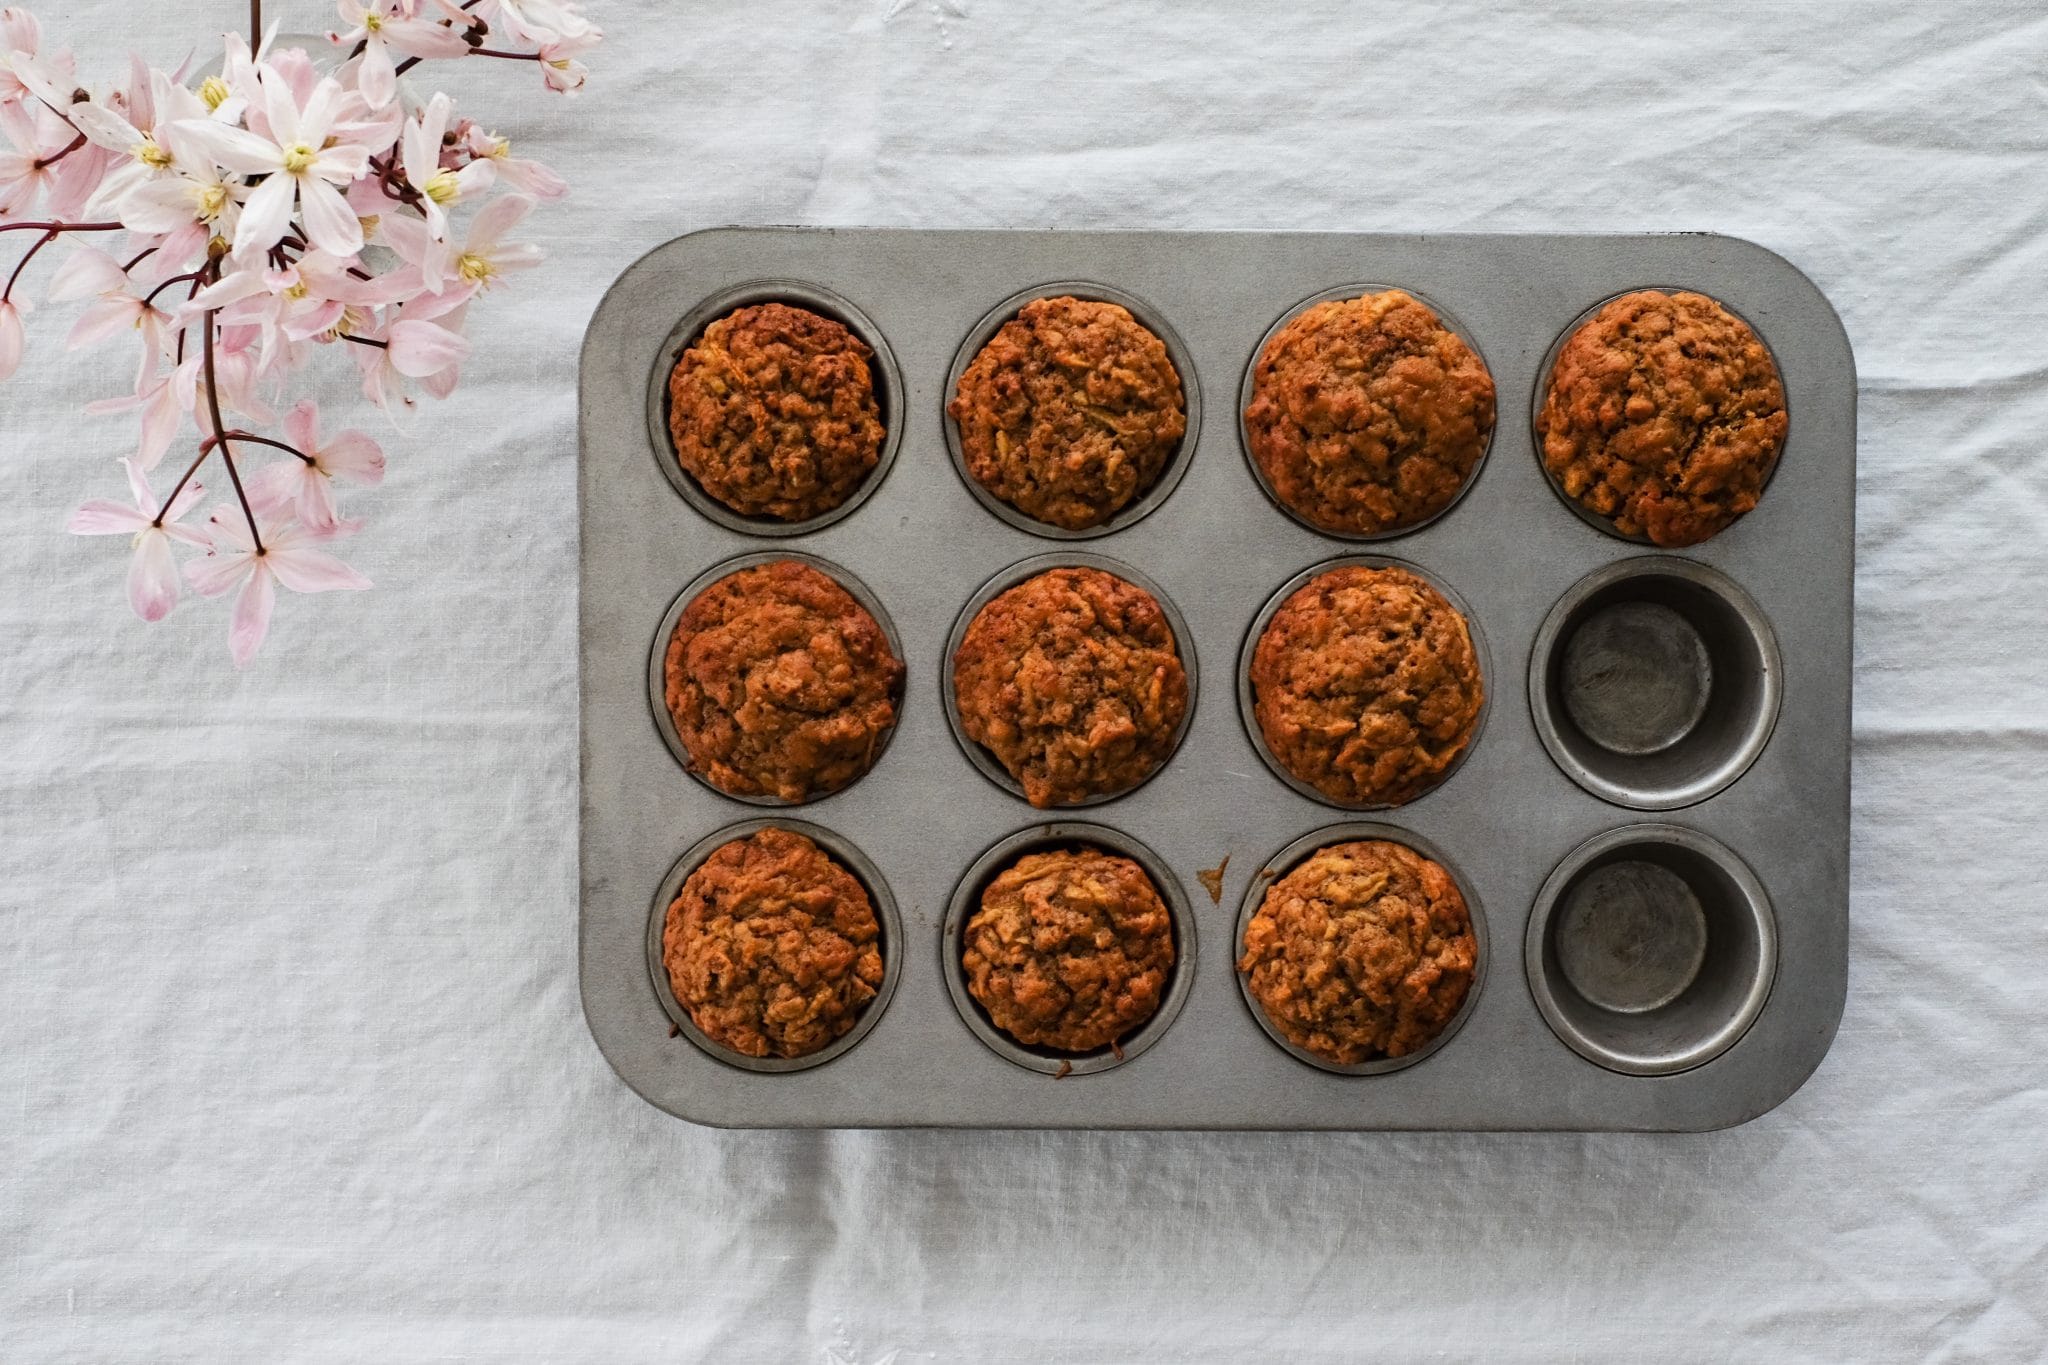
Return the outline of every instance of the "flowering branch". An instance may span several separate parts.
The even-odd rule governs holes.
[[[462,332],[472,303],[539,259],[537,248],[505,240],[536,203],[561,198],[567,185],[544,165],[511,157],[509,143],[456,113],[446,94],[400,103],[398,79],[425,61],[481,56],[534,63],[547,90],[573,94],[586,79],[579,59],[602,39],[572,0],[340,0],[325,66],[305,49],[268,46],[260,0],[250,0],[248,40],[228,35],[218,72],[193,82],[134,61],[126,82],[95,91],[79,85],[70,53],[45,50],[40,23],[24,8],[0,9],[0,232],[36,233],[0,287],[0,380],[19,367],[29,304],[17,295],[32,262],[66,238],[71,252],[48,278],[48,298],[85,305],[68,341],[75,347],[130,334],[142,350],[133,391],[87,408],[140,414],[140,439],[123,461],[132,501],[88,501],[70,520],[73,532],[130,536],[129,601],[143,620],[160,620],[179,600],[174,543],[195,550],[182,575],[204,597],[236,591],[229,638],[237,665],[248,662],[266,633],[277,586],[308,593],[370,586],[322,547],[361,526],[338,515],[334,485],[381,483],[385,453],[360,430],[321,438],[318,408],[306,401],[276,413],[285,382],[322,350],[346,341],[367,398],[387,411],[453,391],[470,348]],[[156,501],[148,476],[187,427],[198,430],[197,450],[165,502]],[[217,455],[235,499],[195,528],[181,522],[205,491],[196,475]],[[85,244],[85,234],[127,233],[129,248],[113,255]]]

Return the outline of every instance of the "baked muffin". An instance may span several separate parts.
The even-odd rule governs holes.
[[[1469,480],[1486,449],[1495,421],[1495,385],[1478,354],[1427,306],[1398,289],[1314,304],[1273,334],[1253,367],[1253,394],[1244,416],[1250,452],[1277,500],[1320,530],[1343,535],[1376,535],[1414,526],[1446,509]]]
[[[1433,1041],[1454,1018],[1472,986],[1478,947],[1465,901],[1445,868],[1397,842],[1361,840],[1320,849],[1273,884],[1246,928],[1239,968],[1251,994],[1275,1029],[1295,1046],[1332,1063],[1346,1066],[1409,1054]]]
[[[1118,304],[1057,296],[1031,301],[988,342],[963,372],[947,409],[958,425],[962,450],[970,475],[999,499],[1034,519],[1069,531],[1103,525],[1154,484],[1186,432],[1183,386],[1162,341]]]
[[[826,573],[788,559],[740,570],[709,586],[686,606],[671,636],[665,658],[665,699],[692,770],[729,795],[800,802],[834,792],[867,772],[895,723],[904,669],[875,618]]]
[[[1289,596],[1270,620],[1255,647],[1250,671],[1255,718],[1269,751],[1284,770],[1342,806],[1392,806],[1410,801],[1440,782],[1471,741],[1485,697],[1480,665],[1464,617],[1430,583],[1404,568],[1349,566],[1326,571]]]
[[[1544,466],[1564,492],[1627,536],[1643,536],[1658,547],[1682,547],[1706,541],[1755,507],[1782,451],[1788,423],[1783,386],[1773,358],[1751,328],[1712,299],[1696,293],[1643,290],[1614,299],[1574,332],[1560,349],[1536,423]]]
[[[805,309],[774,302],[743,307],[711,323],[679,359],[670,376],[670,431],[681,467],[713,498],[741,515],[793,522],[819,516],[845,503],[875,469],[885,434],[871,369],[872,350],[840,322]]]
[[[958,720],[967,738],[991,751],[1037,808],[1065,805],[1126,790],[1140,783],[1169,757],[1188,704],[1186,676],[1167,617],[1149,592],[1097,568],[1063,567],[1046,571],[1004,592],[980,610],[968,628],[952,662]]]
[[[883,981],[884,963],[879,924],[868,894],[857,879],[804,835],[771,827],[720,846],[686,880],[667,912],[663,936],[663,959],[674,995],[698,1029],[714,1042],[749,1057],[801,1057],[822,1049],[850,1030]]]
[[[1160,1004],[1175,958],[1171,916],[1152,880],[1136,861],[1093,846],[1027,853],[1003,870],[985,889],[961,936],[968,990],[1000,1030],[1024,1044],[1080,1053],[1108,1047],[1152,1017]]]

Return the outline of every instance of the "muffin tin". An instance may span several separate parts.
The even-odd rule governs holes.
[[[631,1087],[663,1110],[713,1125],[1344,1129],[1710,1129],[1754,1118],[1791,1094],[1827,1052],[1846,988],[1848,793],[1855,417],[1854,359],[1828,302],[1797,269],[1753,243],[1698,234],[1599,237],[718,229],[668,242],[630,268],[596,310],[581,369],[581,981],[587,1019],[603,1053]],[[1355,818],[1285,783],[1262,758],[1237,697],[1248,632],[1284,583],[1361,547],[1300,525],[1269,502],[1243,453],[1236,402],[1198,409],[1200,393],[1238,395],[1262,337],[1303,302],[1356,280],[1386,281],[1446,309],[1494,373],[1500,416],[1487,458],[1452,509],[1371,549],[1445,586],[1467,611],[1488,673],[1485,724],[1461,765],[1430,794],[1371,818],[1452,870],[1485,937],[1473,991],[1453,1027],[1416,1059],[1351,1075],[1308,1064],[1272,1039],[1234,980],[1242,920],[1294,858],[1360,828]],[[1528,419],[1560,335],[1601,301],[1640,286],[1692,288],[1721,300],[1754,326],[1779,363],[1792,421],[1782,460],[1759,507],[1703,546],[1655,554],[1581,518],[1548,484]],[[663,741],[656,656],[679,592],[732,560],[806,555],[880,603],[909,669],[897,732],[868,774],[838,794],[768,813],[693,781]],[[976,592],[1031,558],[1085,562],[1099,554],[1156,584],[1190,661],[1191,715],[1176,754],[1146,784],[1080,812],[1034,810],[963,754],[945,710],[947,640]],[[957,476],[944,405],[971,338],[1040,292],[1138,299],[1169,343],[1189,397],[1190,429],[1155,498],[1081,545],[992,513]],[[883,903],[888,980],[853,1035],[804,1064],[763,1069],[695,1037],[666,995],[658,922],[693,857],[765,820],[825,831]],[[954,963],[962,892],[998,844],[1066,839],[1080,820],[1151,856],[1183,945],[1167,1003],[1121,1062],[1014,1055],[973,1027]],[[676,468],[664,435],[667,369],[711,316],[770,297],[840,315],[876,348],[890,450],[850,508],[794,529],[708,513]]]

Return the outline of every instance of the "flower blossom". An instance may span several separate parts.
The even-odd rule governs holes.
[[[356,86],[372,108],[382,109],[391,103],[396,94],[396,65],[392,56],[393,50],[417,58],[460,58],[467,54],[469,48],[455,29],[413,15],[413,0],[339,0],[340,18],[349,28],[328,34],[330,41],[340,45],[361,45],[362,53],[356,60]]]
[[[286,440],[302,455],[270,463],[248,480],[248,493],[259,516],[289,510],[311,533],[331,536],[345,527],[337,515],[332,486],[336,478],[364,487],[376,487],[384,477],[385,459],[382,449],[366,433],[356,430],[343,430],[324,443],[320,439],[318,406],[309,400],[297,404],[282,420]]]
[[[209,553],[186,564],[186,578],[201,596],[219,596],[239,587],[230,625],[230,650],[237,667],[246,667],[267,634],[278,584],[301,594],[371,588],[370,581],[337,558],[315,547],[324,538],[288,519],[260,526],[261,547],[239,519],[216,512],[208,519]]]
[[[127,471],[133,502],[127,505],[106,500],[88,501],[75,512],[66,527],[75,535],[133,534],[133,549],[128,580],[129,600],[136,615],[148,623],[167,616],[179,597],[178,574],[171,550],[172,539],[204,547],[209,541],[198,530],[178,524],[180,517],[196,503],[204,491],[198,482],[187,481],[166,508],[159,505],[138,461],[129,457],[121,462]]]

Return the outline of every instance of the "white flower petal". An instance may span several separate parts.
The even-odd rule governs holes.
[[[288,228],[298,183],[280,171],[270,175],[259,184],[244,207],[236,232],[233,254],[238,261],[261,260],[262,254],[281,240]]]
[[[163,619],[176,604],[179,596],[179,579],[169,537],[161,530],[150,528],[137,536],[128,577],[128,591],[130,603],[137,616],[148,623]]]
[[[318,179],[308,179],[300,184],[299,199],[311,245],[338,256],[352,256],[361,250],[363,245],[361,223],[338,190]]]
[[[230,635],[231,654],[238,668],[246,667],[266,637],[275,601],[275,578],[262,561],[255,561],[249,577],[237,599],[231,620]]]

